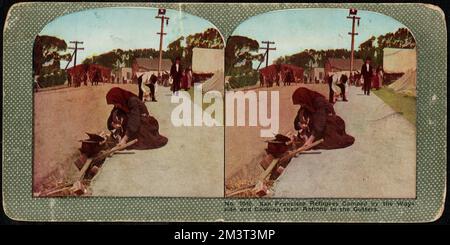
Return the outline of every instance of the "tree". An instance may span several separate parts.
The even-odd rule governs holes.
[[[224,44],[219,32],[213,28],[209,28],[203,32],[190,35],[186,38],[181,36],[167,45],[167,50],[162,50],[162,58],[174,60],[176,57],[180,57],[183,65],[187,66],[191,65],[192,55],[192,50],[194,47],[207,48],[223,48]],[[136,58],[159,58],[159,50],[151,48],[144,49],[124,50],[117,49],[101,54],[90,57],[83,60],[82,64],[98,64],[112,69],[116,69],[123,66],[130,67]]]
[[[382,35],[377,38],[377,43],[378,47],[382,47],[382,48],[386,47],[393,48],[413,48],[417,45],[416,44],[414,37],[413,37],[411,32],[406,28],[400,28],[394,33],[388,33],[384,35]]]
[[[375,56],[375,51],[374,41],[376,40],[375,36],[370,37],[370,38],[359,45],[359,51],[362,59],[364,60],[369,57],[372,58]]]
[[[99,56],[94,57],[93,62],[94,64],[98,64],[103,66],[105,67],[114,68],[112,69],[116,68],[117,61],[120,61],[120,58],[116,51],[111,51],[109,52],[108,52]]]
[[[224,42],[220,34],[217,29],[213,28],[209,28],[203,32],[199,33],[192,34],[186,37],[186,46],[184,50],[184,57],[182,61],[186,66],[191,65],[192,61],[193,48],[197,47],[199,48],[222,49],[224,48]]]
[[[407,28],[399,28],[396,32],[378,36],[378,37],[373,36],[360,44],[357,51],[355,49],[354,58],[357,59],[364,59],[368,57],[371,57],[375,65],[381,65],[383,62],[383,49],[387,47],[390,48],[414,48],[416,45],[415,40]],[[350,50],[344,49],[336,49],[320,50],[306,49],[298,53],[278,58],[275,62],[277,64],[285,63],[292,64],[308,69],[313,63],[323,68],[327,59],[332,58],[349,59],[351,54]]]
[[[178,57],[183,57],[183,52],[184,54],[185,47],[183,47],[182,42],[186,39],[182,36],[177,39],[169,44],[167,47],[168,48],[166,52],[165,53],[167,58],[174,60]],[[187,64],[182,64],[185,65]]]
[[[307,50],[304,51],[290,56],[286,59],[286,63],[295,65],[301,67],[307,67],[308,65],[314,58],[310,52]]]
[[[350,57],[350,51],[345,49],[334,49],[322,50],[306,49],[301,52],[279,58],[274,62],[278,64],[284,63],[287,64],[292,64],[307,69],[314,65],[320,67],[324,67],[325,63],[328,58],[343,58],[345,59]],[[355,58],[359,58],[359,53],[355,51]]]
[[[259,43],[255,40],[242,36],[232,36],[227,40],[227,45],[225,49],[225,70],[226,74],[238,73],[242,73],[247,72],[252,70],[252,62],[255,60],[263,61],[263,54],[256,54],[259,50]]]
[[[416,43],[414,38],[411,33],[407,28],[399,28],[395,33],[390,32],[384,35],[381,35],[376,38],[372,37],[364,42],[359,46],[362,58],[370,57],[374,58],[375,64],[379,65],[383,65],[383,48],[412,48],[416,47]],[[376,46],[374,45],[376,39]]]
[[[125,58],[125,63],[127,67],[131,67],[132,64],[136,58],[159,58],[159,50],[153,49],[154,48],[150,48],[148,49],[141,49],[129,50],[123,55],[127,56]],[[163,58],[167,58],[164,51],[163,52]]]
[[[99,55],[95,55],[87,58],[81,63],[86,64],[98,64],[107,67],[111,69],[117,69],[120,67],[131,67],[133,61],[137,58],[154,58],[159,57],[159,51],[154,49],[143,49],[127,50],[116,49]],[[163,51],[163,58],[167,58],[167,55]]]
[[[60,70],[60,60],[70,60],[70,54],[64,53],[67,49],[67,45],[65,41],[56,37],[43,35],[42,37],[38,35],[35,39],[33,50],[33,76],[41,76],[44,66],[45,73],[51,73],[56,72]]]

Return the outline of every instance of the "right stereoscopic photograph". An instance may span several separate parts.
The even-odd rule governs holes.
[[[225,197],[316,198],[416,198],[416,42],[408,27],[388,16],[374,12],[351,9],[293,9],[269,12],[252,17],[241,23],[227,40],[225,51],[226,125],[225,132]]]

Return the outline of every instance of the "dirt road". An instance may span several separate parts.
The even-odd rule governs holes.
[[[168,88],[159,87],[157,93],[158,102],[145,102],[149,111],[159,122],[161,134],[169,138],[169,143],[161,149],[137,151],[133,154],[115,155],[105,161],[100,172],[92,184],[93,195],[124,196],[197,196],[202,197],[223,196],[223,127],[174,127],[170,120],[170,114],[175,104],[171,104]],[[38,192],[43,183],[65,180],[71,183],[78,174],[78,170],[72,162],[79,156],[80,139],[86,139],[85,131],[95,133],[102,131],[107,131],[106,121],[112,107],[106,104],[105,96],[109,89],[115,86],[119,86],[137,94],[137,86],[133,84],[101,84],[97,86],[86,86],[39,92],[35,94],[34,147],[34,170],[33,183],[34,191]]]
[[[351,147],[335,150],[320,150],[321,154],[305,154],[293,159],[274,185],[275,197],[292,197],[311,198],[315,197],[346,198],[415,198],[416,174],[416,131],[414,126],[399,114],[394,111],[373,93],[369,96],[364,96],[360,88],[350,87],[349,103],[339,102],[335,105],[336,112],[345,120],[347,133],[355,137],[355,143]]]
[[[78,170],[73,163],[74,159],[79,156],[79,150],[80,144],[79,140],[87,138],[85,132],[94,133],[107,130],[106,121],[111,109],[106,103],[105,96],[109,89],[115,86],[119,86],[133,92],[137,92],[137,86],[132,84],[100,84],[97,86],[84,86],[76,88],[73,87],[55,90],[41,91],[34,94],[34,145],[33,154],[34,158],[33,171],[33,191],[39,191],[44,183],[60,180],[66,180],[70,182],[77,174]]]

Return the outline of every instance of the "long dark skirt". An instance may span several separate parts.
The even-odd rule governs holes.
[[[347,134],[345,130],[345,124],[344,120],[340,117],[336,115],[331,115],[333,116],[328,115],[327,117],[325,130],[323,136],[324,141],[314,149],[334,149],[345,148],[353,144],[355,140],[355,138]]]
[[[129,149],[137,149],[141,150],[146,149],[152,149],[159,148],[167,144],[168,138],[159,134],[159,123],[154,117],[150,116],[141,116],[141,124],[138,132],[131,140],[138,138],[137,143],[129,147]]]
[[[334,149],[345,148],[352,145],[355,140],[355,138],[347,134],[345,130],[345,124],[344,120],[340,117],[336,115],[327,115],[326,120],[325,128],[322,136],[323,142],[315,147],[313,149]],[[305,138],[297,137],[295,144],[299,147],[305,143]],[[307,138],[311,134],[306,134]]]

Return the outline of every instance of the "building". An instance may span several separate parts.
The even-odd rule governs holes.
[[[283,64],[282,66],[284,70],[288,70],[292,71],[293,75],[294,75],[294,79],[296,83],[303,82],[304,77],[304,69],[301,67],[295,65],[289,64]]]
[[[324,82],[325,74],[325,69],[322,67],[317,67],[313,68],[313,79],[315,82],[316,83],[322,83]]]
[[[305,83],[324,83],[325,73],[325,71],[323,67],[311,67],[313,68],[309,68],[307,74],[305,74],[305,78],[304,79]]]
[[[158,71],[159,59],[140,58],[136,58],[133,62],[131,67],[132,73],[132,79],[140,76],[144,74],[149,77],[153,74],[158,75]],[[161,72],[162,74],[166,73],[170,73],[170,69],[173,62],[169,59],[162,59],[161,66]]]
[[[286,73],[286,71],[291,71],[294,77],[294,82],[299,83],[299,82],[303,82],[304,76],[304,69],[300,67],[294,65],[288,64],[273,64],[259,70],[260,76],[260,78],[264,78],[264,81],[259,81],[261,86],[261,82],[269,85],[270,86],[278,79],[280,79],[279,75],[281,75],[283,80]]]
[[[89,65],[88,66],[88,71],[87,78],[89,82],[94,83],[102,82],[103,83],[110,83],[111,81],[111,69],[107,67],[96,64],[91,64]]]
[[[327,78],[329,73],[332,72],[340,72],[344,73],[348,76],[350,77],[350,59],[330,58],[326,60],[324,68],[324,79],[326,79]],[[361,68],[364,63],[362,59],[354,59],[353,71],[357,74],[359,74]]]
[[[68,86],[73,86],[77,87],[82,85],[81,84],[87,85],[89,83],[93,84],[98,82],[107,83],[111,82],[111,69],[97,64],[80,64],[73,67],[67,69],[68,79]]]
[[[112,72],[113,82],[114,83],[131,83],[132,81],[132,68],[128,67],[122,67]]]

